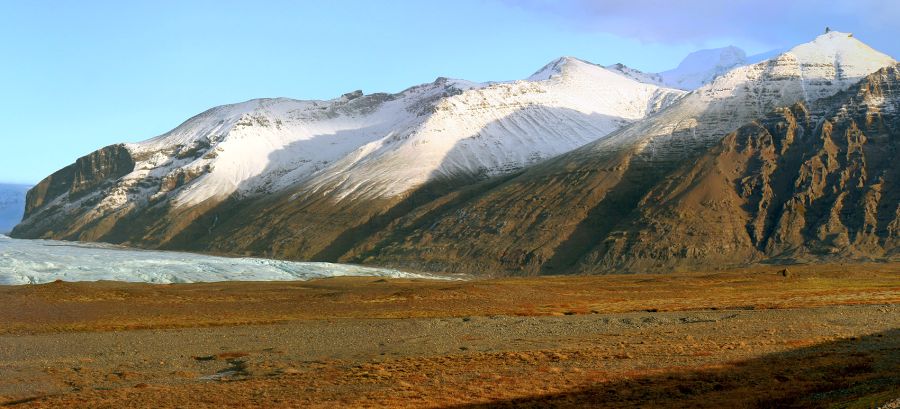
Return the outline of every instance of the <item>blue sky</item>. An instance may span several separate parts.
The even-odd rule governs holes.
[[[80,1],[0,0],[0,181],[33,183],[81,156],[108,144],[143,140],[168,131],[186,119],[213,106],[260,97],[289,97],[303,99],[328,99],[353,90],[393,92],[443,76],[480,81],[524,78],[557,56],[570,55],[601,64],[620,62],[651,72],[672,68],[691,50],[735,44],[750,54],[810,41],[827,26],[855,33],[858,38],[893,56],[900,55],[899,2],[885,0],[815,1],[588,0],[320,1]]]

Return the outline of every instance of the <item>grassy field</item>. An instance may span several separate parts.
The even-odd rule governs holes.
[[[144,329],[263,324],[303,319],[453,317],[495,315],[532,316],[613,313],[635,311],[670,311],[716,309],[777,309],[838,305],[900,303],[900,263],[847,266],[787,266],[787,277],[781,273],[783,267],[763,267],[738,271],[655,275],[562,276],[468,281],[391,280],[367,278],[337,278],[299,282],[245,282],[156,285],[107,282],[89,283],[57,283],[33,286],[0,286],[0,296],[5,308],[0,309],[0,333],[26,333]]]
[[[64,283],[0,288],[0,404],[16,407],[562,407],[872,407],[900,399],[900,265],[869,265],[765,267],[735,271],[678,274],[545,277],[470,281],[420,281],[361,278],[337,278],[305,282],[180,284]]]

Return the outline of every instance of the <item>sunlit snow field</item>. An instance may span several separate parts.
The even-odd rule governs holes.
[[[129,249],[111,245],[41,240],[19,240],[0,235],[0,285],[40,284],[57,280],[70,281],[94,281],[105,280],[130,282],[167,283],[231,281],[275,281],[298,280],[342,276],[364,276],[402,278],[439,278],[432,276],[402,272],[397,270],[365,267],[352,265],[312,262],[293,262],[254,258],[232,258],[201,255],[188,253]]]

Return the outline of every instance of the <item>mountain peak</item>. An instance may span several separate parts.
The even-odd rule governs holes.
[[[892,64],[894,59],[870,47],[856,38],[850,33],[835,31],[830,31],[816,37],[813,41],[796,46],[787,52],[802,61],[819,61],[831,63],[838,65],[853,65],[863,67],[863,71],[860,76],[870,73],[881,67]]]
[[[852,33],[831,30],[830,29],[823,34],[816,37],[815,41],[831,41],[837,39],[854,38]]]
[[[526,79],[532,81],[538,81],[547,80],[563,74],[574,67],[585,66],[596,66],[593,64],[571,56],[563,56],[554,60],[547,64]]]
[[[820,35],[811,41],[797,46],[790,50],[803,49],[814,47],[836,50],[843,50],[861,47],[872,49],[856,38],[851,33],[836,31],[830,31]]]

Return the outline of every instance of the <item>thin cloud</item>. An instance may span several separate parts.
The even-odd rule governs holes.
[[[712,38],[726,38],[749,41],[774,47],[787,45],[806,40],[819,33],[827,26],[844,31],[860,31],[895,36],[899,32],[896,21],[900,20],[900,2],[893,0],[841,0],[837,1],[805,0],[684,0],[676,1],[654,0],[502,0],[509,5],[560,19],[578,29],[598,31],[649,42],[666,43],[702,43]]]

